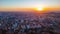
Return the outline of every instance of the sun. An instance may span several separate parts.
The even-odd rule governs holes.
[[[45,10],[44,6],[36,6],[34,10],[35,10],[39,12],[43,12]]]
[[[36,10],[39,11],[43,11],[45,9],[42,7],[36,7]]]
[[[42,5],[37,5],[36,8],[37,11],[43,11],[44,6]]]
[[[42,11],[44,9],[40,7],[41,8],[37,8],[37,10]]]

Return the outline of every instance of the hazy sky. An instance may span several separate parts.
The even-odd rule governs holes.
[[[16,7],[20,8],[23,7],[21,8],[28,7],[32,7],[30,8],[40,6],[48,7],[52,7],[50,6],[55,7],[59,7],[60,5],[60,0],[0,0],[0,7],[3,8],[16,8]]]

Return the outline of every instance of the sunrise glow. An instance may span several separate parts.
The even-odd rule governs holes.
[[[28,11],[32,10],[41,11],[49,10],[54,11],[52,10],[56,11],[54,10],[60,10],[60,4],[59,0],[5,0],[7,1],[3,0],[0,0],[0,11],[22,11],[20,10],[24,11]],[[51,3],[51,1],[52,1],[52,2]]]

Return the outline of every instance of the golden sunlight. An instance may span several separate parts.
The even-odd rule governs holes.
[[[42,6],[38,5],[37,7],[36,5],[36,10],[39,11],[43,11],[44,10],[44,6]]]
[[[40,13],[41,12],[45,12],[45,10],[46,10],[44,6],[38,6],[33,10],[37,10],[35,11]]]
[[[41,11],[42,10],[44,9],[42,8],[37,8],[37,10]]]

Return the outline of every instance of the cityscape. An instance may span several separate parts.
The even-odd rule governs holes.
[[[0,34],[60,34],[60,13],[51,12],[47,13],[43,13],[29,12],[0,12]]]
[[[0,0],[0,34],[60,34],[60,0]]]

